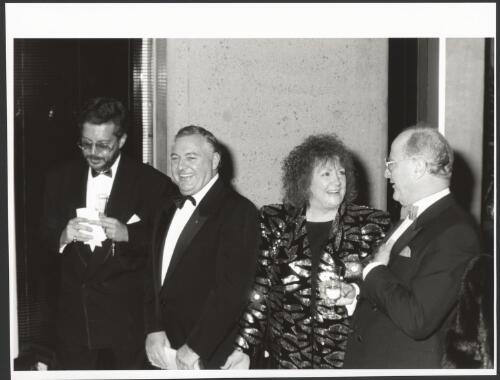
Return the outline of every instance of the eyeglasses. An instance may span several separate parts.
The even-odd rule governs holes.
[[[389,159],[385,158],[385,166],[388,171],[392,171],[392,165],[393,165],[398,162],[404,161],[414,158],[412,157],[410,158],[404,158],[400,160],[387,160]]]
[[[112,151],[116,145],[117,144],[110,145],[105,143],[99,142],[93,143],[84,141],[80,141],[77,145],[82,151],[90,152],[94,149],[92,148],[95,147],[95,152],[99,154],[103,154],[108,153]]]

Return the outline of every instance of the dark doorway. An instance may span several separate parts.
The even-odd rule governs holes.
[[[58,271],[56,258],[41,250],[37,235],[41,211],[43,182],[48,169],[60,161],[75,157],[80,154],[76,144],[78,133],[75,120],[77,110],[86,99],[96,96],[110,96],[121,100],[131,111],[133,121],[141,120],[140,115],[134,115],[134,102],[139,101],[133,97],[133,73],[134,53],[140,48],[141,40],[112,39],[15,39],[14,44],[14,109],[15,113],[14,130],[14,169],[17,273],[19,344],[20,353],[33,344],[51,347],[53,334],[51,324],[57,293]],[[124,150],[129,156],[141,160],[141,145],[142,125],[134,121]]]
[[[416,123],[417,121],[417,91],[418,47],[418,39],[389,39],[388,86],[388,140],[389,142],[387,155],[389,154],[390,148],[390,144],[394,139],[403,129]],[[393,198],[393,190],[391,186],[387,186],[387,209],[393,218],[398,218],[400,206]]]

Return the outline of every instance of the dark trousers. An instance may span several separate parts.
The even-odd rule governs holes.
[[[63,370],[125,370],[144,369],[146,361],[144,342],[133,346],[129,345],[97,349],[90,349],[84,346],[76,346],[65,344],[58,345],[57,355],[58,369]]]

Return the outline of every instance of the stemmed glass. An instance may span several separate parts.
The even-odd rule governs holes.
[[[341,298],[342,292],[343,276],[343,272],[342,267],[336,266],[331,270],[325,271],[320,273],[319,278],[319,290],[320,296],[326,306],[332,308],[336,303],[339,298]]]

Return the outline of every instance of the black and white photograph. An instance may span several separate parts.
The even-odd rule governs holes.
[[[5,10],[6,113],[5,186],[6,242],[4,283],[8,290],[9,371],[11,379],[305,378],[405,376],[492,376],[497,374],[496,181],[496,3],[270,3],[6,3]]]

